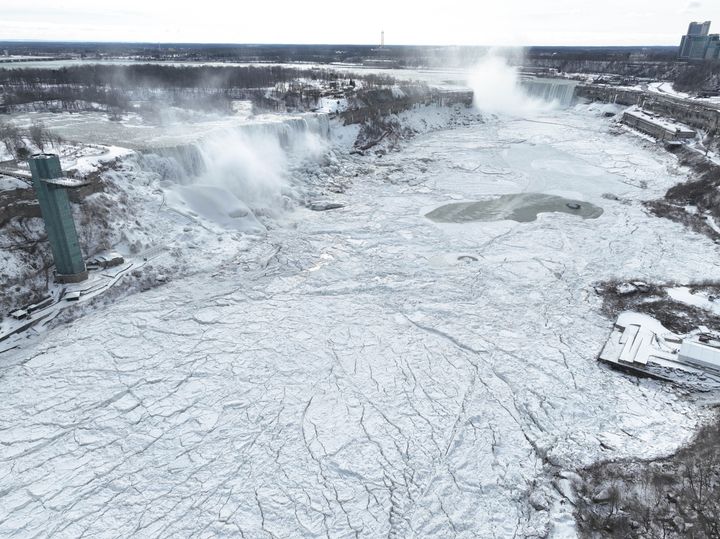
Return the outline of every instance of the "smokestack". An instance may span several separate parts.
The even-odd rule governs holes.
[[[381,32],[381,39],[380,48],[384,48],[385,42],[385,34],[384,30],[382,31]]]

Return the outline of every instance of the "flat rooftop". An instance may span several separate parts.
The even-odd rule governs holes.
[[[650,124],[673,135],[681,137],[687,137],[691,138],[695,136],[696,131],[688,126],[678,122],[646,112],[636,107],[633,107],[623,113],[625,115]]]

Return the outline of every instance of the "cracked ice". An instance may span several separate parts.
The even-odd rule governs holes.
[[[594,360],[612,325],[601,314],[591,284],[614,276],[688,280],[715,272],[715,245],[679,225],[647,215],[638,201],[658,196],[682,178],[670,157],[629,137],[605,135],[606,123],[583,110],[547,113],[540,121],[500,120],[418,136],[400,151],[381,158],[344,157],[349,166],[372,166],[372,173],[356,179],[342,209],[319,213],[297,210],[296,225],[272,229],[264,242],[282,247],[267,263],[223,264],[214,275],[198,274],[122,301],[55,329],[3,360],[0,383],[0,536],[80,536],[403,537],[504,537],[572,533],[571,505],[556,487],[558,474],[603,458],[664,455],[689,438],[705,410],[669,387],[650,381],[639,381],[605,369]],[[522,191],[550,193],[589,201],[605,209],[601,218],[584,220],[564,213],[541,214],[537,221],[436,224],[423,217],[428,210],[452,201]],[[629,203],[601,197],[611,192]]]

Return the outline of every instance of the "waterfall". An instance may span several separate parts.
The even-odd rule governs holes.
[[[521,80],[521,86],[527,94],[532,97],[541,99],[548,102],[555,103],[564,108],[570,107],[575,94],[575,89],[578,83],[574,81],[563,79],[552,79],[531,77]]]
[[[509,65],[507,59],[491,54],[481,60],[468,74],[468,84],[473,90],[473,103],[482,112],[492,114],[506,114],[514,116],[520,116],[536,114],[558,106],[568,107],[573,99],[576,82],[559,79],[546,79],[531,77],[521,77],[516,67]]]
[[[165,191],[169,207],[181,213],[195,217],[201,216],[227,227],[244,229],[261,227],[256,216],[274,216],[304,196],[309,188],[303,185],[303,175],[293,173],[309,163],[317,163],[327,151],[330,127],[328,117],[319,114],[280,119],[274,117],[214,132],[193,143],[145,151],[138,158],[138,166],[155,177]]]
[[[237,155],[244,152],[246,159],[284,160],[291,155],[307,156],[311,157],[324,148],[330,129],[327,115],[318,114],[291,118],[278,121],[274,119],[243,124],[236,127],[218,130],[191,143],[145,150],[140,154],[139,159],[143,168],[158,173],[161,179],[183,184],[188,183],[213,171],[220,159],[225,160],[227,155]],[[263,156],[258,155],[264,151],[269,154]],[[244,164],[237,163],[242,168]],[[278,153],[283,155],[272,155]]]

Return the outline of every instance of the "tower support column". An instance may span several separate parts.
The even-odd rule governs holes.
[[[60,162],[57,154],[34,154],[29,161],[34,187],[36,192],[55,263],[58,282],[79,282],[87,279],[88,274],[80,247],[76,229],[66,188],[73,185],[73,181],[63,177]]]

